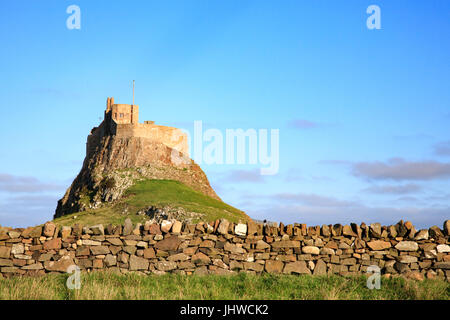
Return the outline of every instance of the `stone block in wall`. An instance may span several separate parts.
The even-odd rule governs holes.
[[[280,241],[272,242],[271,244],[272,248],[296,248],[300,247],[300,241],[291,241],[287,240],[289,241]]]
[[[171,251],[177,250],[178,246],[180,245],[181,241],[176,235],[174,235],[157,242],[153,247],[160,250]]]
[[[234,254],[237,254],[246,253],[245,249],[243,249],[241,245],[235,244],[234,244],[227,242],[224,247],[224,250],[230,252]]]
[[[264,265],[256,262],[243,262],[244,270],[248,270],[258,272],[262,272],[264,269]]]
[[[102,244],[101,241],[92,240],[88,239],[83,239],[82,241],[81,239],[81,244],[85,246],[100,246]]]
[[[397,261],[394,265],[395,270],[400,273],[406,273],[411,271],[407,264],[402,263],[398,262]]]
[[[397,237],[397,232],[396,227],[391,225],[390,227],[389,225],[387,229],[388,235],[390,238],[394,238]]]
[[[267,260],[270,259],[270,253],[266,252],[268,253],[256,253],[255,255],[255,259],[263,260]]]
[[[162,257],[160,258],[165,258],[169,256],[169,253],[167,251],[157,250],[156,251],[156,257],[158,258]]]
[[[440,228],[436,226],[431,226],[433,227],[429,228],[429,234],[431,238],[438,239],[444,237],[444,235]]]
[[[137,248],[134,246],[124,246],[123,249],[124,252],[128,254],[133,255],[136,253]]]
[[[332,234],[332,236],[341,236],[342,234],[343,226],[340,224],[336,224],[334,225],[333,226],[331,230]]]
[[[338,247],[338,249],[345,250],[351,249],[351,244],[349,244],[345,241],[340,241]]]
[[[24,270],[31,270],[35,271],[44,269],[43,265],[41,264],[43,263],[38,262],[36,263],[30,264],[22,267],[21,269]]]
[[[397,261],[401,263],[407,264],[414,263],[418,261],[418,258],[413,256],[407,255],[402,255],[398,257],[397,256]]]
[[[397,234],[398,237],[403,237],[407,234],[408,230],[404,224],[402,219],[395,225],[395,227]]]
[[[330,227],[327,225],[322,225],[321,230],[321,235],[325,237],[330,237],[331,235]]]
[[[176,254],[171,255],[168,257],[168,261],[185,261],[190,259],[191,258],[187,255],[183,253],[178,253]]]
[[[416,242],[410,241],[401,241],[394,247],[398,250],[403,251],[417,251],[419,248],[418,244]]]
[[[95,269],[102,269],[104,267],[104,263],[102,259],[98,258],[94,258],[96,259],[93,259],[93,266],[91,266]]]
[[[29,237],[32,238],[37,238],[41,237],[43,232],[43,228],[40,226],[36,227],[35,226],[31,232],[30,231]]]
[[[435,262],[433,266],[433,267],[437,269],[441,269],[450,270],[450,262]]]
[[[178,221],[174,221],[173,225],[172,226],[172,233],[176,234],[180,234],[182,229],[182,222]]]
[[[305,261],[298,261],[294,262],[285,264],[285,266],[283,270],[283,273],[290,274],[294,273],[297,274],[311,274],[311,272],[307,265]]]
[[[67,272],[67,271],[70,266],[75,264],[73,260],[70,256],[64,256],[56,261],[45,261],[44,264],[44,268],[48,271],[63,272]]]
[[[43,235],[47,237],[53,237],[55,234],[56,229],[56,225],[52,222],[46,222],[44,226]]]
[[[208,256],[201,252],[199,252],[195,254],[191,257],[192,264],[193,263],[197,265],[203,265],[208,264],[212,261],[211,260]]]
[[[288,254],[286,255],[278,255],[276,258],[277,261],[290,262],[294,262],[298,259],[297,258],[295,254]]]
[[[319,255],[320,253],[320,249],[318,247],[312,246],[303,246],[302,248],[302,252],[306,254]]]
[[[124,244],[121,239],[114,237],[110,238],[107,238],[106,241],[110,244],[114,246],[122,246]]]
[[[91,232],[92,230],[93,235],[104,235],[105,233],[104,226],[101,224],[96,224],[98,225],[94,225],[90,227]]]
[[[165,271],[165,272],[169,271],[174,270],[177,268],[177,263],[173,261],[157,261],[155,265],[157,270],[161,271]],[[131,262],[130,264],[130,269],[131,267]]]
[[[443,225],[443,228],[445,235],[450,236],[450,220],[446,220]]]
[[[146,259],[135,255],[131,255],[129,259],[129,267],[131,271],[146,270],[148,270],[149,265],[149,261]]]
[[[419,231],[418,231],[415,236],[414,239],[416,241],[424,240],[428,240],[429,236],[429,232],[428,229],[423,229]]]
[[[124,223],[122,233],[125,236],[132,234],[133,230],[133,225],[131,221],[131,219],[127,218]]]
[[[75,224],[72,228],[72,235],[73,235],[78,238],[82,236],[82,226],[78,225],[80,224]]]
[[[94,255],[105,255],[110,253],[110,251],[108,247],[106,246],[92,246],[90,249],[91,253]]]
[[[43,247],[44,250],[56,250],[60,249],[62,244],[61,239],[62,238],[57,238],[44,242]]]
[[[314,259],[312,258],[314,257],[310,254],[298,254],[297,256],[297,260],[300,261],[306,261]]]
[[[382,234],[381,225],[380,223],[371,223],[369,227],[369,236],[373,237],[374,238],[381,238],[381,232]]]
[[[342,229],[342,233],[344,236],[351,237],[357,237],[357,234],[355,233],[350,225],[344,225]]]
[[[1,246],[0,247],[0,258],[4,258],[6,259],[10,257],[11,251],[11,247]]]
[[[194,274],[196,275],[200,275],[200,276],[209,274],[208,268],[205,266],[201,266],[203,267],[197,268],[195,269]]]
[[[372,240],[374,241],[367,242],[367,246],[371,249],[376,251],[383,250],[387,249],[391,247],[391,243],[387,241],[379,240]]]
[[[160,228],[163,233],[167,233],[171,230],[173,223],[171,221],[167,220],[163,220],[160,225]]]
[[[215,222],[209,222],[211,223],[204,224],[205,230],[206,233],[209,234],[213,233],[214,231],[214,226]]]
[[[13,265],[13,261],[9,259],[6,259],[0,258],[0,267],[12,267]]]
[[[211,240],[203,240],[199,245],[200,248],[214,248],[215,246],[215,242]]]
[[[244,268],[243,263],[239,261],[233,260],[231,260],[229,264],[230,270],[240,270]]]
[[[144,248],[143,255],[145,259],[151,259],[156,257],[155,250],[152,248],[146,248],[145,250]]]
[[[323,255],[334,255],[335,253],[335,251],[333,249],[324,247],[320,249],[320,254]]]
[[[12,255],[23,254],[25,250],[24,247],[25,246],[21,243],[15,243],[17,244],[13,244],[11,248],[11,253]]]
[[[318,259],[316,263],[314,269],[313,275],[322,276],[327,274],[327,265],[322,259]]]
[[[92,268],[93,264],[92,260],[87,258],[83,258],[81,259],[77,259],[76,263],[78,267],[80,267],[82,269]]]

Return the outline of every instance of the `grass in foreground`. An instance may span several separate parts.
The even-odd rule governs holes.
[[[160,276],[152,275],[148,276],[131,273],[124,275],[107,272],[81,273],[81,290],[69,290],[66,286],[67,275],[48,275],[36,278],[24,277],[19,277],[7,279],[0,279],[0,299],[35,300],[45,299],[50,300],[66,299],[75,300],[108,300],[113,299],[142,300],[176,300],[180,299],[209,300],[221,299],[226,300],[234,299],[239,300],[288,300],[297,299],[320,300],[324,299],[367,300],[426,300],[431,299],[450,300],[450,284],[442,280],[426,280],[422,282],[400,278],[382,279],[380,290],[371,290],[366,287],[366,277],[343,277],[339,276],[323,277],[283,275],[273,275],[267,274],[256,276],[242,273],[229,276],[186,276],[171,274]]]
[[[70,226],[76,224],[92,225],[100,223],[107,224],[111,223],[117,225],[122,224],[126,218],[130,218],[134,223],[141,223],[148,219],[147,217],[135,215],[141,209],[147,208],[152,205],[161,207],[167,205],[174,207],[182,207],[187,211],[201,213],[205,215],[202,221],[208,222],[221,218],[225,218],[232,222],[245,221],[249,218],[241,211],[221,201],[212,198],[194,190],[191,188],[179,182],[171,180],[144,180],[137,183],[127,190],[124,198],[110,206],[104,208],[71,214],[55,219],[56,224]],[[122,214],[126,207],[129,214]]]

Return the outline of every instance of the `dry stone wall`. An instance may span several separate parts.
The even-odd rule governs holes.
[[[434,278],[450,279],[450,248],[449,244],[450,220],[446,221],[442,229],[436,226],[418,231],[410,222],[401,221],[394,226],[382,226],[378,224],[327,225],[308,227],[304,224],[270,226],[253,222],[245,224],[235,224],[222,219],[209,223],[187,224],[177,221],[164,221],[160,224],[149,223],[133,225],[128,218],[123,226],[99,225],[84,227],[77,225],[70,227],[58,227],[51,221],[42,226],[23,229],[0,228],[0,277],[66,272],[70,266],[75,265],[86,271],[109,269],[124,273],[132,271],[148,274],[163,274],[169,272],[185,274],[230,274],[238,272],[328,275],[332,274],[349,275],[364,274],[369,266],[377,265],[385,276],[401,275],[415,279]]]

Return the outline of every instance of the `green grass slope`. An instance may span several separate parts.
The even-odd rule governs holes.
[[[257,275],[248,275],[244,273],[226,276],[211,275],[203,276],[191,276],[171,274],[162,275],[116,274],[109,272],[92,272],[81,274],[81,288],[77,290],[71,290],[67,288],[66,281],[69,274],[51,274],[41,277],[17,277],[6,279],[0,279],[0,300],[16,299],[23,300],[33,299],[60,300],[105,300],[120,299],[129,300],[142,299],[163,300],[174,299],[213,300],[217,299],[260,300],[271,299],[290,300],[294,299],[329,300],[352,299],[375,300],[437,300],[450,300],[450,286],[447,281],[427,279],[421,282],[401,278],[381,279],[381,289],[368,289],[366,285],[367,277],[316,276],[276,275],[269,274]]]
[[[171,180],[144,180],[138,182],[126,191],[125,196],[120,200],[106,207],[75,213],[58,218],[54,220],[57,224],[62,225],[70,226],[75,224],[92,225],[101,223],[118,225],[123,223],[126,218],[130,218],[135,223],[139,222],[142,223],[149,217],[136,215],[139,210],[153,206],[161,207],[168,205],[172,207],[180,207],[189,212],[194,212],[204,214],[203,221],[212,221],[217,219],[224,218],[234,222],[243,221],[247,221],[249,218],[245,213],[221,201],[214,199],[194,190],[187,186],[179,182]]]

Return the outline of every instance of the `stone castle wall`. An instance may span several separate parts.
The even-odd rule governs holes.
[[[164,221],[160,224],[145,223],[133,226],[128,218],[124,226],[57,227],[53,222],[41,226],[24,229],[0,228],[0,276],[29,275],[41,275],[51,272],[66,272],[71,265],[76,265],[83,270],[111,269],[120,272],[134,271],[159,274],[170,272],[185,274],[230,274],[238,272],[328,275],[332,274],[349,275],[365,274],[369,266],[378,266],[385,275],[403,275],[420,280],[426,277],[450,279],[450,248],[449,244],[450,220],[445,221],[443,230],[437,227],[417,231],[409,222],[399,222],[396,226],[383,227],[379,224],[364,225],[327,225],[311,227],[302,224],[271,226],[250,222],[246,224],[234,224],[222,219],[211,223],[185,224],[178,221]]]
[[[87,140],[87,155],[93,153],[100,143],[103,137],[111,135],[121,138],[145,138],[157,143],[161,143],[186,155],[189,153],[189,144],[187,134],[178,128],[159,125],[155,125],[153,121],[146,121],[143,123],[139,123],[139,105],[118,104],[114,104],[114,98],[108,98],[104,121],[97,127],[92,130]]]
[[[158,143],[161,143],[182,153],[188,156],[188,151],[189,151],[187,134],[177,128],[146,123],[140,123],[136,124],[115,124],[112,134],[122,138],[128,138],[133,137],[146,138]]]

